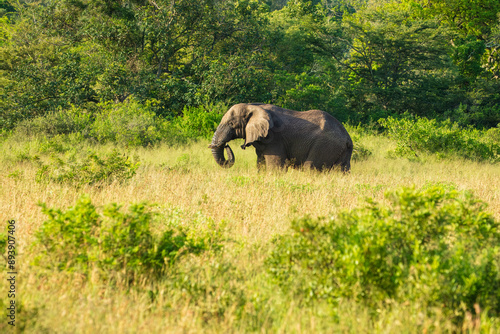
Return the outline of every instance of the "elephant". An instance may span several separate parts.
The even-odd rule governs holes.
[[[255,103],[241,103],[232,106],[223,117],[215,132],[209,147],[216,162],[221,166],[227,168],[233,166],[235,160],[233,152],[227,143],[235,138],[242,138],[246,141],[240,148],[244,149],[249,146],[254,146],[257,156],[257,168],[265,167],[269,169],[282,168],[286,166],[299,167],[318,170],[329,169],[339,166],[343,172],[350,172],[350,162],[353,149],[353,143],[345,127],[335,118],[326,112],[318,110],[296,111],[285,109],[271,104]],[[228,160],[224,156],[224,148],[227,152]]]

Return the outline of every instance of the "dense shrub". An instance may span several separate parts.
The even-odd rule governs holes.
[[[212,136],[222,117],[228,108],[226,104],[209,104],[196,107],[185,107],[180,115],[168,118],[158,117],[155,112],[157,101],[138,102],[134,97],[130,97],[122,103],[98,103],[90,111],[84,108],[72,107],[66,111],[62,109],[52,113],[19,123],[15,130],[15,137],[23,140],[27,137],[39,137],[45,144],[52,145],[48,142],[63,142],[71,139],[64,136],[79,135],[81,142],[85,139],[101,143],[112,143],[124,146],[146,146],[155,144],[161,141],[171,144],[186,142],[187,140],[203,138],[207,139]]]
[[[500,145],[500,122],[497,127],[488,129],[485,133],[485,140],[491,142],[495,143]]]
[[[162,139],[164,122],[156,116],[152,109],[155,101],[148,101],[142,104],[132,98],[128,98],[124,103],[106,103],[100,104],[101,110],[96,116],[91,128],[90,137],[95,138],[99,143],[111,142],[126,146],[145,146],[157,143]]]
[[[39,166],[36,178],[37,182],[48,181],[73,184],[79,186],[87,184],[98,184],[106,182],[110,183],[114,181],[122,182],[131,178],[135,175],[136,171],[139,166],[139,162],[133,162],[126,154],[121,154],[115,149],[104,157],[99,157],[96,153],[89,151],[81,158],[76,154],[71,155],[67,162],[56,156],[52,156],[52,163],[46,164],[37,158]]]
[[[355,141],[354,144],[352,155],[352,157],[351,157],[353,161],[360,161],[368,159],[373,153],[373,152],[368,149],[363,145]]]
[[[52,154],[65,153],[69,151],[76,151],[78,146],[83,140],[83,136],[78,133],[73,133],[68,135],[56,135],[52,137],[44,137],[39,140],[35,140],[31,141],[37,152],[43,154]]]
[[[18,124],[15,129],[15,135],[23,137],[44,136],[48,138],[59,135],[65,135],[73,133],[85,133],[90,127],[92,120],[91,112],[83,108],[72,106],[68,109],[64,109],[60,108],[56,111],[45,115],[23,121]]]
[[[287,72],[283,73],[278,71],[275,78],[277,81],[276,88],[284,88],[289,87],[291,88],[281,91],[278,90],[276,98],[276,104],[294,110],[302,111],[321,108],[322,109],[326,109],[329,104],[332,93],[326,82],[329,82],[330,77],[312,76],[307,73],[302,73],[298,75],[293,75]],[[335,117],[339,117],[338,113],[334,113]],[[337,112],[337,110],[332,111]]]
[[[194,237],[178,227],[171,227],[166,229],[159,235],[153,234],[151,224],[159,216],[151,211],[150,205],[143,203],[130,205],[126,213],[122,212],[121,206],[114,203],[104,207],[101,214],[86,195],[77,200],[76,206],[70,208],[65,211],[48,208],[46,204],[41,204],[42,212],[49,217],[42,225],[36,236],[38,245],[42,250],[35,263],[39,265],[66,271],[74,271],[86,274],[92,269],[96,268],[108,274],[112,271],[124,271],[129,274],[159,272],[166,266],[172,264],[180,257],[185,254],[198,254],[209,249],[218,249],[218,239],[207,233]]]
[[[461,104],[453,110],[448,111],[442,114],[436,114],[436,118],[440,119],[444,117],[452,119],[462,126],[473,126],[476,128],[491,128],[500,123],[500,105],[498,102],[500,98],[498,96],[492,97],[494,96],[486,94],[478,99],[490,102],[485,105],[484,101],[477,101],[478,105],[473,105]]]
[[[220,104],[213,104],[197,107],[185,107],[181,115],[173,119],[169,124],[169,135],[174,135],[176,138],[169,138],[170,141],[189,139],[194,139],[203,138],[208,139],[212,137],[223,116],[228,109],[227,105],[218,103]]]
[[[353,150],[351,159],[355,161],[360,161],[368,159],[374,153],[363,144],[362,145],[363,138],[369,135],[373,135],[376,133],[371,127],[367,126],[362,126],[359,124],[355,126],[351,124],[347,123],[345,125],[346,129],[350,135],[353,142]]]
[[[379,123],[386,128],[390,136],[394,138],[397,143],[396,154],[402,156],[414,156],[421,152],[430,153],[437,153],[442,156],[457,156],[471,160],[496,162],[500,161],[500,142],[496,141],[494,137],[486,134],[493,134],[493,131],[483,131],[467,128],[460,128],[457,123],[453,123],[450,121],[439,122],[433,119],[421,118],[410,119],[406,118],[400,119],[395,119],[390,117],[385,119],[380,119]]]
[[[315,219],[308,217],[297,219],[292,222],[292,233],[277,238],[272,253],[267,260],[268,269],[280,286],[300,294],[309,300],[326,299],[334,304],[345,297],[361,300],[373,306],[390,299],[400,302],[413,301],[443,307],[445,311],[454,311],[464,307],[472,311],[475,303],[497,315],[500,311],[500,224],[493,219],[492,215],[485,212],[486,205],[468,193],[460,193],[442,186],[430,186],[425,189],[404,188],[386,194],[388,206],[368,198],[365,205],[350,211],[344,211],[336,217]]]

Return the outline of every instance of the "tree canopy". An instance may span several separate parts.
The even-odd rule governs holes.
[[[371,1],[361,0],[114,0],[27,0],[21,1],[1,0],[0,6],[0,125],[5,131],[22,120],[79,105],[90,113],[98,102],[113,101],[119,103],[131,96],[143,103],[154,99],[156,115],[169,117],[177,115],[187,106],[196,106],[209,103],[268,102],[299,110],[324,109],[344,121],[364,122],[390,115],[410,114],[454,120],[480,127],[492,127],[500,123],[500,39],[499,2],[491,0],[454,1],[402,0]]]

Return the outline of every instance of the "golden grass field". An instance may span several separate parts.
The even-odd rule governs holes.
[[[136,175],[127,183],[77,188],[64,184],[35,182],[36,167],[31,162],[15,162],[16,143],[7,141],[0,148],[3,157],[0,167],[0,222],[15,219],[17,223],[18,269],[17,303],[23,306],[18,310],[16,330],[34,333],[132,333],[271,332],[408,333],[465,331],[499,333],[498,322],[469,318],[458,328],[437,310],[428,310],[419,305],[405,304],[382,308],[375,317],[362,305],[347,300],[338,306],[336,320],[330,316],[325,305],[308,306],[281,293],[268,281],[263,265],[273,236],[286,232],[293,218],[309,215],[313,217],[334,215],[340,211],[355,208],[367,196],[382,201],[384,192],[404,186],[420,187],[434,183],[452,184],[458,190],[469,190],[489,205],[489,211],[500,220],[500,165],[426,157],[419,162],[387,158],[387,151],[393,149],[393,143],[384,137],[366,135],[359,140],[374,153],[367,160],[353,162],[351,173],[347,175],[334,171],[324,173],[298,170],[278,171],[257,171],[254,149],[241,150],[237,142],[232,143],[237,163],[230,169],[223,169],[216,165],[208,148],[208,141],[202,141],[183,147],[164,146],[127,150],[128,155],[137,155],[142,163]],[[37,203],[44,202],[50,207],[64,209],[73,206],[78,198],[85,192],[97,207],[113,202],[125,204],[147,201],[167,219],[195,230],[213,223],[228,239],[221,254],[207,254],[183,258],[173,275],[184,284],[179,287],[168,274],[163,280],[136,282],[132,287],[119,283],[108,285],[96,275],[85,278],[75,273],[51,271],[31,265],[36,254],[31,246],[35,238],[34,234],[46,218]],[[103,152],[111,151],[112,146],[100,146],[93,149]],[[3,295],[7,288],[5,280],[0,280],[0,290]],[[10,329],[2,319],[0,331]],[[185,289],[191,285],[195,294]]]

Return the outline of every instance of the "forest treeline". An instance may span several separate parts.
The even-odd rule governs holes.
[[[92,117],[113,103],[121,103],[130,99],[145,107],[157,117],[173,118],[189,108],[223,103],[266,102],[297,110],[320,109],[330,112],[342,121],[367,122],[390,116],[411,115],[455,122],[480,128],[496,127],[500,121],[500,2],[496,0],[312,0],[37,0],[0,0],[0,127],[8,132],[21,122],[68,110],[74,113],[75,109]]]

